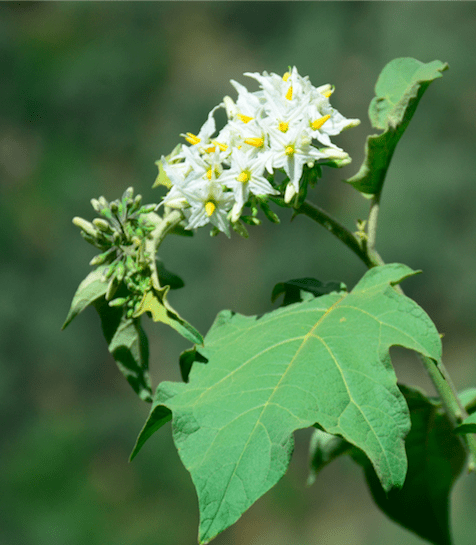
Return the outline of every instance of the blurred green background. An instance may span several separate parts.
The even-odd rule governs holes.
[[[388,61],[403,56],[448,62],[451,69],[430,86],[396,152],[383,195],[378,246],[385,261],[404,262],[424,273],[405,282],[405,291],[427,310],[445,337],[445,359],[458,387],[476,383],[475,349],[476,193],[476,5],[472,3],[399,2],[61,3],[0,3],[0,131],[1,357],[0,544],[5,545],[179,545],[196,543],[198,515],[194,487],[173,446],[169,425],[153,436],[131,465],[126,461],[148,411],[118,373],[101,335],[98,316],[89,308],[65,332],[59,332],[75,289],[89,270],[88,262],[95,253],[71,223],[72,216],[94,218],[89,199],[102,195],[112,201],[131,184],[150,202],[160,201],[161,191],[150,189],[157,173],[154,161],[171,151],[185,131],[197,132],[211,108],[227,94],[235,96],[229,78],[248,84],[243,71],[284,71],[293,64],[316,85],[334,83],[333,105],[348,117],[360,117],[362,124],[335,139],[355,160],[342,171],[328,171],[310,197],[353,229],[357,218],[366,217],[368,203],[340,179],[353,175],[361,163],[366,135],[371,132],[367,110],[378,74]],[[168,239],[159,252],[167,267],[185,278],[186,288],[171,295],[171,304],[204,334],[220,309],[229,308],[250,315],[271,310],[270,295],[275,282],[306,276],[346,282],[351,288],[365,271],[358,259],[321,228],[303,217],[289,223],[290,214],[281,213],[282,224],[252,228],[250,240],[220,236],[211,240],[205,227],[193,239]],[[358,468],[349,460],[339,460],[324,470],[313,487],[305,489],[308,431],[296,433],[296,450],[287,476],[214,543],[218,545],[342,545],[417,544],[423,542],[387,519],[373,504]],[[179,380],[178,353],[188,346],[176,333],[159,324],[146,324],[151,343],[151,370],[154,386],[161,380]],[[476,487],[474,475],[457,483],[453,497],[453,525],[456,545],[475,545],[474,502]],[[399,379],[432,390],[414,354],[393,350]]]

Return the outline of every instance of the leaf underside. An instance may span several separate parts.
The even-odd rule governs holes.
[[[206,543],[237,520],[250,506],[283,476],[288,466],[293,446],[293,431],[317,424],[329,433],[341,436],[362,450],[370,460],[386,490],[403,485],[407,464],[403,440],[411,426],[406,402],[398,388],[388,352],[390,346],[396,344],[418,351],[438,361],[441,354],[440,338],[431,320],[416,303],[395,291],[392,285],[415,273],[405,265],[394,264],[370,269],[350,294],[333,293],[280,308],[261,317],[248,317],[226,311],[219,314],[199,351],[208,363],[194,363],[187,384],[164,382],[157,389],[153,409],[141,435],[159,428],[156,424],[165,423],[167,410],[157,413],[157,407],[162,406],[172,412],[174,440],[184,465],[190,472],[198,494],[200,511],[200,543]],[[134,455],[144,442],[140,435]]]
[[[392,519],[435,545],[451,545],[452,541],[450,532],[449,503],[451,488],[463,469],[466,457],[465,450],[458,438],[453,432],[452,426],[439,405],[417,390],[406,387],[401,387],[410,408],[412,427],[406,441],[406,449],[409,464],[407,477],[402,489],[385,492],[368,460],[361,456],[356,459],[363,465],[370,490],[378,506]]]
[[[381,192],[390,162],[397,144],[409,123],[425,90],[433,80],[441,77],[441,73],[448,68],[448,64],[437,61],[424,63],[412,58],[398,58],[387,64],[382,71],[378,79],[375,90],[376,94],[369,107],[369,115],[372,127],[384,131],[379,135],[372,135],[367,138],[364,162],[356,175],[346,181],[365,196],[370,197]]]

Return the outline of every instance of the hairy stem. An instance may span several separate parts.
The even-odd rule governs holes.
[[[156,254],[160,245],[169,231],[175,226],[182,221],[183,217],[182,213],[178,210],[169,210],[162,218],[154,212],[147,214],[147,219],[153,223],[155,227],[146,241],[145,246],[146,253],[151,256],[151,260],[150,264],[152,275],[151,274],[152,284],[157,290],[161,288],[158,276],[156,262]]]

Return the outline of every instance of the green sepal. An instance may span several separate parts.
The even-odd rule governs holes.
[[[155,161],[155,163],[158,167],[159,172],[155,181],[152,187],[153,189],[161,185],[165,186],[168,190],[172,187],[172,183],[165,172],[163,165],[162,160]],[[179,153],[183,144],[178,144],[170,154],[166,156],[166,160],[169,161]]]
[[[448,68],[448,64],[437,61],[424,63],[412,58],[398,58],[387,64],[381,72],[375,87],[376,97],[373,98],[369,107],[369,115],[372,127],[384,131],[379,135],[372,135],[367,138],[364,161],[359,171],[352,177],[345,181],[352,185],[367,198],[380,193],[383,186],[387,170],[397,144],[409,123],[425,90],[432,81],[441,77],[441,73]]]
[[[62,328],[63,329],[81,312],[88,306],[101,297],[105,295],[108,289],[108,282],[103,279],[104,270],[109,266],[105,265],[104,266],[100,266],[89,274],[80,284],[77,289],[73,298],[70,309]]]
[[[168,325],[174,329],[184,337],[193,343],[198,344],[203,344],[203,338],[199,332],[190,324],[180,317],[178,313],[171,307],[166,298],[170,286],[165,286],[159,290],[153,287],[146,291],[142,299],[133,315],[136,318],[146,312],[150,313],[154,322],[160,321]]]
[[[119,369],[139,397],[146,402],[152,402],[152,389],[149,376],[148,365],[149,353],[147,337],[138,318],[127,318],[127,309],[119,307],[111,307],[104,297],[93,302],[100,317],[103,334],[108,344],[108,348]]]

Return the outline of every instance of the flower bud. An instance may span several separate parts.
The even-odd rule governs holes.
[[[91,237],[95,238],[98,236],[98,232],[96,228],[89,222],[82,218],[78,217],[74,217],[72,221],[72,223],[78,227],[88,235]]]
[[[95,227],[106,233],[110,233],[112,232],[112,228],[108,222],[100,218],[95,218],[92,222]]]

